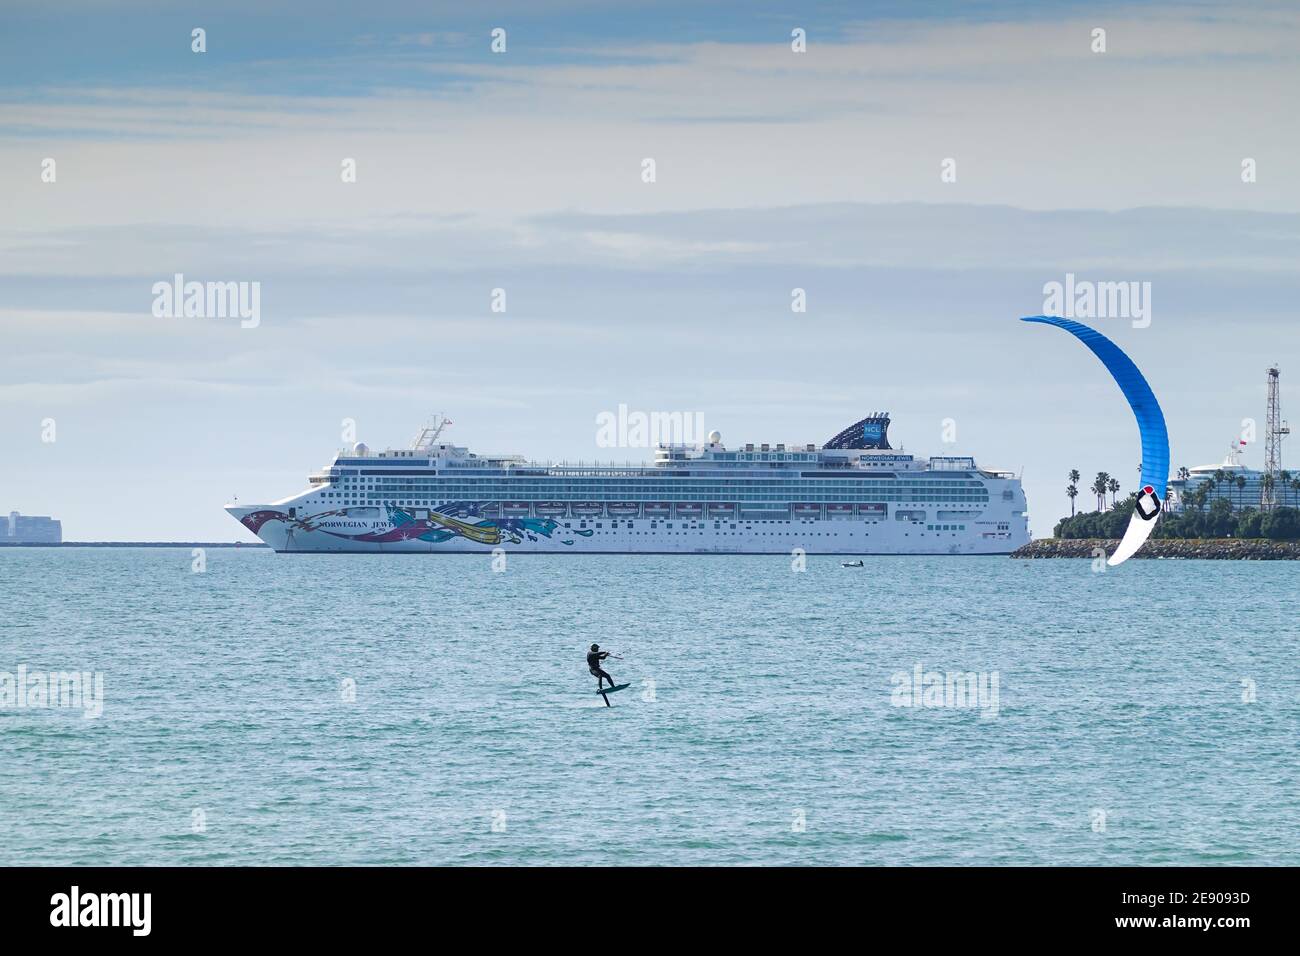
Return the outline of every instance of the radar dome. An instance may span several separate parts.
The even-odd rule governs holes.
[[[367,457],[369,454],[369,448],[364,442],[357,442],[353,448],[353,454],[357,457]]]
[[[708,436],[708,441],[712,444],[717,444],[721,442],[721,435],[719,431],[713,429]]]

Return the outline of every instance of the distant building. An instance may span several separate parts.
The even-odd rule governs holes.
[[[1233,445],[1223,463],[1203,465],[1188,469],[1188,478],[1175,478],[1169,482],[1172,511],[1177,512],[1192,506],[1191,497],[1203,486],[1209,484],[1205,505],[1207,510],[1217,498],[1227,500],[1235,512],[1247,508],[1260,509],[1263,490],[1262,483],[1264,472],[1242,466],[1240,449]],[[1273,496],[1277,506],[1300,507],[1300,489],[1296,485],[1300,475],[1284,472],[1275,477]]]
[[[11,543],[61,543],[62,538],[61,522],[48,516],[25,516],[11,510],[6,521],[0,518],[0,541]]]

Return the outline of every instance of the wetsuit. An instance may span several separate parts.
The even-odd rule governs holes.
[[[588,652],[586,657],[590,672],[594,676],[598,676],[598,686],[599,688],[601,678],[608,681],[611,687],[615,686],[615,681],[609,674],[602,669],[600,665],[601,661],[609,656],[609,652],[603,651],[598,652]]]

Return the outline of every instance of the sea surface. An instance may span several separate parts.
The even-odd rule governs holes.
[[[212,549],[199,572],[188,549],[6,549],[0,552],[0,676],[76,670],[103,676],[102,716],[70,707],[0,705],[0,865],[117,864],[583,864],[1047,865],[1300,864],[1300,628],[1295,615],[1300,566],[1293,562],[1137,561],[1097,574],[1088,560],[868,557],[863,568],[841,568],[841,558],[810,557],[800,573],[788,557],[516,555],[497,573],[489,556],[329,556]],[[620,655],[607,669],[630,688],[601,700],[583,658],[592,640]],[[983,678],[983,707],[944,692],[947,671]],[[927,706],[903,706],[916,667],[942,680]]]

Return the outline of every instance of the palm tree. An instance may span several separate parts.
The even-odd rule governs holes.
[[[1090,490],[1097,496],[1097,512],[1105,511],[1105,497],[1107,490],[1107,485],[1110,476],[1104,472],[1098,472],[1095,480]]]
[[[1184,507],[1191,502],[1191,489],[1187,488],[1186,484],[1190,477],[1190,472],[1187,467],[1182,466],[1177,469],[1176,477],[1183,484],[1179,494],[1180,507]]]
[[[1071,517],[1075,517],[1075,499],[1079,492],[1077,485],[1072,483],[1067,486],[1066,493],[1070,500],[1071,504]]]
[[[1239,509],[1242,505],[1242,492],[1248,480],[1242,475],[1238,475],[1234,477],[1234,482],[1238,491],[1237,502]]]
[[[1270,472],[1265,472],[1261,479],[1262,499],[1261,503],[1267,508],[1271,510],[1272,504],[1272,492],[1275,486],[1275,476]]]
[[[1114,478],[1109,478],[1107,484],[1107,489],[1111,494],[1111,499],[1112,507],[1114,507],[1116,503],[1116,496],[1121,487],[1120,482]]]

